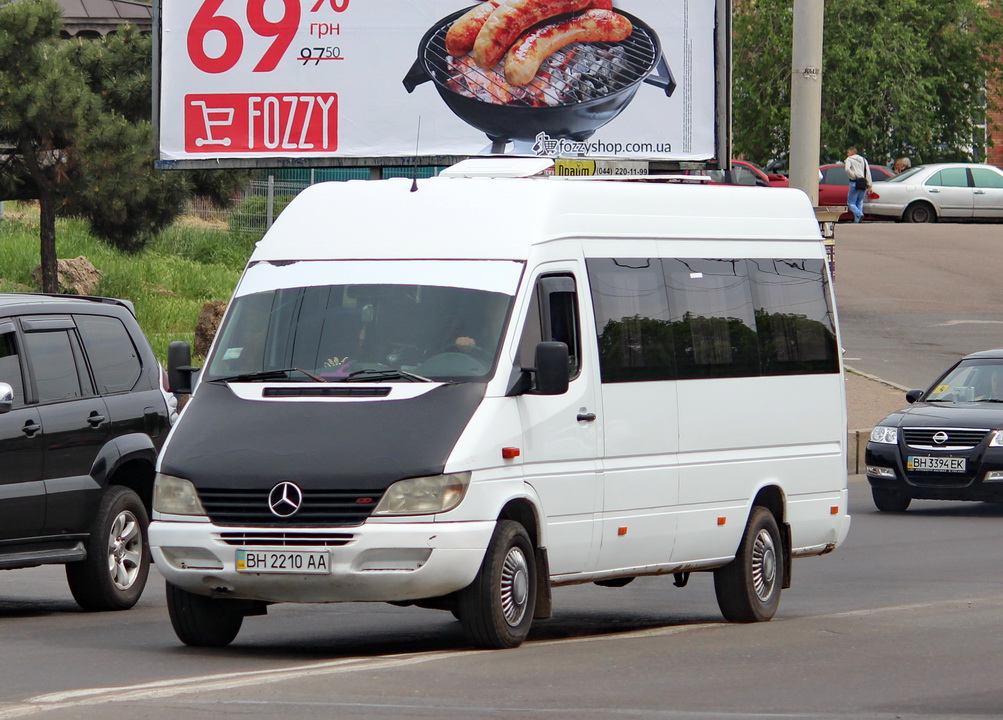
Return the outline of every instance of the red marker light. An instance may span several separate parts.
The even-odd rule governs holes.
[[[503,459],[512,459],[520,456],[521,452],[519,448],[515,447],[502,447],[502,455]]]

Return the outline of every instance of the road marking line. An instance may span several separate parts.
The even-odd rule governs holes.
[[[277,669],[234,672],[171,679],[118,687],[88,688],[64,691],[35,696],[19,704],[0,706],[0,720],[11,720],[55,710],[114,703],[156,699],[236,688],[295,679],[367,670],[393,669],[429,662],[497,652],[493,650],[475,650],[463,649],[424,654],[418,653],[370,658],[356,657]],[[543,647],[617,639],[643,639],[668,636],[701,629],[733,627],[728,622],[711,622],[604,634],[573,638],[564,638],[527,643],[527,647]],[[1003,598],[962,598],[789,618],[777,618],[782,622],[831,619],[864,616],[961,604],[1003,605]]]

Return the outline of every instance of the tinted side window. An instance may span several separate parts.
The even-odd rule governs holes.
[[[129,391],[135,386],[141,375],[142,369],[138,353],[127,330],[119,319],[111,317],[85,316],[76,316],[76,323],[89,359],[98,393],[104,394]]]
[[[518,360],[523,367],[531,367],[535,362],[535,346],[542,341],[557,341],[566,343],[569,350],[569,378],[575,378],[581,370],[581,344],[580,321],[574,277],[567,275],[551,275],[539,277],[528,311],[519,345]]]
[[[69,334],[65,331],[27,333],[25,337],[25,343],[35,382],[39,402],[44,403],[71,399],[83,396]]]
[[[841,166],[835,166],[825,170],[823,183],[831,185],[841,185],[848,186],[849,182],[846,174],[845,167]]]
[[[676,367],[679,379],[752,376],[760,374],[758,347],[750,283],[745,260],[674,259],[663,261],[673,330]]]
[[[17,348],[17,342],[15,333],[11,332],[0,333],[0,381],[8,383],[12,387],[14,394],[14,407],[24,406],[24,395],[22,375],[19,354]]]
[[[826,274],[823,260],[749,260],[748,264],[752,287],[762,371],[764,375],[824,373],[839,372],[833,311],[829,305]]]
[[[954,187],[969,187],[968,177],[966,168],[946,168],[931,176],[925,184],[929,186]]]
[[[675,375],[672,329],[661,261],[657,259],[591,260],[587,264],[596,319],[602,382],[612,382],[673,379]]]
[[[985,188],[1003,188],[1003,175],[995,171],[984,168],[972,168],[971,171],[976,187]]]

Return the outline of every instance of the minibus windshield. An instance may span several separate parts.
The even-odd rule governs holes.
[[[490,276],[477,288],[477,273],[464,275],[464,280],[451,287],[430,271],[428,263],[414,262],[414,272],[398,272],[403,262],[383,263],[388,282],[376,282],[370,267],[381,263],[323,263],[330,272],[285,272],[273,265],[262,272],[270,278],[306,280],[309,284],[265,288],[261,277],[251,277],[233,301],[207,364],[202,381],[251,382],[372,382],[487,381],[494,369],[521,268],[514,263],[479,263],[478,271],[485,265],[505,265],[504,278]],[[358,282],[313,285],[316,277],[353,275],[346,266],[356,266]]]

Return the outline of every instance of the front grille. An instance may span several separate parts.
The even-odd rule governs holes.
[[[381,492],[361,490],[315,490],[303,489],[303,499],[298,511],[288,517],[278,517],[270,511],[268,500],[271,488],[256,490],[213,489],[199,489],[199,496],[206,511],[213,523],[223,526],[304,527],[353,526],[364,523],[380,499]]]
[[[986,429],[932,428],[922,427],[924,428],[903,428],[903,434],[906,445],[916,448],[942,450],[952,450],[971,449],[979,445],[990,431]],[[941,433],[946,434],[946,440],[942,439],[938,443],[934,436]]]
[[[250,547],[341,547],[351,542],[354,538],[353,533],[330,533],[318,534],[275,531],[277,532],[223,532],[219,534],[220,539],[228,545]]]

